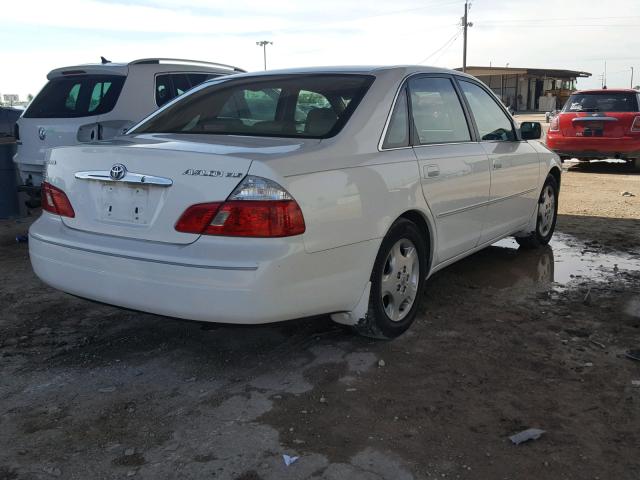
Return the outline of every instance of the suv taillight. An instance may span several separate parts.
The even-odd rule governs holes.
[[[75,212],[66,194],[60,189],[45,181],[41,185],[42,208],[46,211],[58,215],[73,218],[75,217]]]
[[[273,181],[259,177],[247,176],[225,202],[215,202],[192,205],[183,213],[175,226],[176,230],[181,232],[210,235],[244,237],[284,237],[298,235],[305,232],[305,225],[302,211],[297,203],[286,190]]]
[[[634,119],[634,120],[631,127],[631,132],[637,133],[640,132],[640,116],[636,116]]]
[[[558,114],[551,119],[549,131],[555,132],[559,131],[559,124],[560,114]]]

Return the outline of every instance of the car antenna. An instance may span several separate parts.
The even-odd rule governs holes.
[[[110,63],[112,62],[108,60],[103,56],[101,56],[100,59],[101,59],[101,63],[104,64]]]

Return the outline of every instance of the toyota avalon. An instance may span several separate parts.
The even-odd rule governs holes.
[[[305,69],[234,75],[206,82],[147,117],[123,136],[110,141],[53,149],[48,156],[42,192],[44,213],[30,228],[30,256],[35,273],[47,284],[72,294],[127,308],[192,320],[253,324],[328,314],[337,322],[353,326],[359,333],[378,338],[394,338],[414,322],[425,280],[436,271],[509,235],[526,247],[548,244],[555,228],[561,172],[559,158],[539,142],[540,124],[516,123],[490,89],[471,76],[455,71],[423,67],[345,67]]]

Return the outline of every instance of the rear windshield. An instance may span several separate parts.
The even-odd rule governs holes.
[[[24,114],[25,118],[71,118],[98,115],[106,113],[113,109],[124,84],[125,77],[113,75],[74,75],[67,77],[61,77],[50,80],[32,102]]]
[[[638,111],[637,95],[633,93],[619,92],[599,92],[597,93],[584,93],[572,95],[567,102],[563,111],[568,112],[634,112]]]
[[[222,81],[188,95],[151,118],[131,133],[169,133],[214,134],[316,138],[328,138],[338,133],[353,112],[373,81],[373,77],[353,74],[345,75],[318,74],[314,75],[294,75],[245,78]]]

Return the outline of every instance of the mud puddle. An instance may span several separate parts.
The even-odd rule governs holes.
[[[627,271],[640,271],[640,257],[636,255],[605,252],[602,246],[596,243],[584,243],[569,235],[556,233],[548,247],[532,250],[520,249],[515,239],[504,239],[470,257],[451,266],[447,270],[455,274],[459,274],[464,281],[482,287],[490,287],[500,289],[550,285],[571,286],[571,283],[583,280],[606,281]]]

